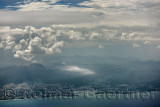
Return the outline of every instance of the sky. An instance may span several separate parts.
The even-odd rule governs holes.
[[[134,58],[141,60],[152,60],[159,61],[160,59],[160,0],[0,0],[0,60],[0,67],[5,66],[17,64],[39,63],[47,65],[51,65],[56,62],[60,62],[63,64],[74,62],[72,59],[74,57],[91,57],[96,58],[101,57],[108,58],[112,57],[130,59]],[[84,68],[80,68],[77,66],[69,65],[65,67],[69,72],[73,69],[78,72],[79,70],[91,73],[90,70]],[[78,64],[78,60],[76,60],[75,64]],[[85,59],[85,64],[87,61]]]

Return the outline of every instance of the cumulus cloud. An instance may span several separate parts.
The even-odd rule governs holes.
[[[118,40],[129,41],[133,42],[132,47],[140,47],[140,44],[134,44],[135,41],[141,41],[145,44],[150,44],[150,41],[160,41],[160,30],[159,21],[160,17],[159,13],[160,5],[160,0],[94,0],[84,1],[77,4],[77,6],[62,4],[58,4],[59,0],[25,0],[17,3],[19,5],[11,6],[7,6],[8,9],[0,10],[0,47],[6,50],[12,50],[14,54],[14,57],[22,59],[28,61],[35,61],[35,57],[40,54],[50,54],[61,53],[61,48],[65,46],[65,43],[76,41],[81,41],[112,40]],[[18,10],[11,10],[10,7],[16,8]],[[98,48],[103,48],[103,46],[99,45]],[[41,27],[43,26],[49,26],[47,27]]]
[[[89,75],[96,74],[94,72],[90,70],[85,68],[81,68],[76,66],[67,66],[63,68],[65,71],[73,72],[82,74],[83,75]]]
[[[44,27],[36,28],[31,26],[27,26],[24,28],[18,28],[4,27],[0,27],[0,48],[2,48],[6,50],[12,50],[15,58],[19,58],[28,61],[35,61],[35,57],[40,54],[40,55],[45,54],[53,55],[56,53],[61,53],[61,48],[65,46],[68,42],[77,41],[92,41],[99,40],[97,41],[104,40],[117,40],[136,41],[143,41],[141,42],[147,41],[143,44],[149,44],[149,41],[158,41],[160,40],[159,36],[149,36],[145,29],[143,30],[144,29],[138,30],[140,29],[134,30],[133,26],[128,30],[130,31],[125,31],[121,32],[121,30],[116,27],[111,27],[99,24],[95,25],[81,24],[82,25],[76,24],[62,24],[60,25],[53,25],[48,27]],[[136,44],[131,45],[134,47],[140,47],[140,45]],[[103,48],[103,46],[99,44],[98,48]]]
[[[28,26],[23,29],[19,29],[19,28],[12,29],[8,27],[1,27],[0,32],[0,47],[8,50],[12,50],[14,53],[14,57],[16,58],[20,58],[27,61],[34,61],[34,57],[39,54],[50,54],[61,53],[61,52],[60,48],[64,46],[65,42],[61,40],[56,40],[56,35],[54,35],[50,34],[52,29],[48,28],[45,28],[37,29],[33,27],[29,26]],[[16,32],[15,34],[15,31],[19,31],[21,32]]]

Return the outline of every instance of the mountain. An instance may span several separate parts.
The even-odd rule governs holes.
[[[90,79],[86,78],[86,76],[80,75],[76,73],[69,73],[57,68],[53,68],[51,69],[46,67],[42,65],[37,63],[33,63],[28,66],[12,66],[1,68],[0,69],[0,79],[1,83],[0,85],[2,86],[9,83],[16,83],[14,84],[26,82],[33,83],[65,83],[65,82],[74,84],[75,83],[88,83],[86,82]]]
[[[153,85],[155,82],[157,87],[160,83],[160,62],[152,61],[132,61],[134,62],[130,62],[115,64],[104,63],[102,64],[86,64],[85,68],[91,68],[96,73],[93,75],[80,75],[79,73],[75,72],[69,72],[63,69],[62,69],[65,65],[61,64],[63,65],[57,64],[59,65],[53,65],[53,67],[49,68],[37,63],[34,63],[27,66],[11,66],[0,68],[0,87],[1,87],[6,84],[13,83],[17,84],[25,82],[30,83],[43,83],[48,84],[61,83],[65,83],[77,85],[83,85],[98,84],[98,85],[106,82],[106,81],[110,83],[110,85],[129,84],[145,84],[143,83],[154,86]],[[73,69],[78,69],[79,71],[79,68],[75,68]]]

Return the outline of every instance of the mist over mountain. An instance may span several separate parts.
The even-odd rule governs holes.
[[[1,86],[2,86],[9,83],[14,83],[16,84],[25,82],[32,83],[47,83],[45,84],[52,83],[63,83],[67,82],[69,83],[73,83],[77,81],[79,81],[83,82],[85,78],[85,80],[87,80],[86,76],[82,75],[78,74],[80,73],[69,72],[65,72],[58,68],[53,68],[51,69],[46,67],[42,65],[37,63],[33,63],[28,66],[12,66],[1,68],[0,69],[0,76]],[[82,78],[84,79],[81,79]]]
[[[11,66],[0,68],[0,74],[1,88],[2,86],[7,84],[12,83],[16,84],[25,82],[28,83],[42,83],[47,84],[62,83],[66,83],[70,84],[83,86],[84,85],[88,86],[86,85],[100,84],[108,82],[114,86],[124,84],[131,84],[129,85],[136,84],[147,84],[157,86],[160,82],[160,66],[160,62],[156,61],[146,61],[142,62],[138,61],[132,61],[134,62],[130,62],[117,65],[118,64],[106,64],[108,63],[100,64],[92,64],[92,66],[88,64],[87,66],[95,70],[93,72],[93,75],[91,70],[82,68],[80,67],[72,66],[68,66],[61,64],[57,64],[56,67],[54,66],[51,68],[49,68],[37,63],[33,63],[27,66]],[[85,73],[89,71],[89,74]]]

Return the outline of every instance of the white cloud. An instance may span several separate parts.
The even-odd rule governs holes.
[[[137,47],[141,47],[141,45],[137,44],[133,43],[135,44],[132,44],[132,47],[136,48]]]
[[[27,26],[49,26],[47,25],[51,26],[53,24],[64,24],[85,23],[90,23],[94,22],[94,23],[100,20],[102,20],[93,17],[89,17],[91,13],[86,11],[86,12],[69,11],[55,10],[51,10],[33,11],[26,11],[28,12],[20,11],[4,10],[0,10],[0,25],[3,26],[24,26],[22,27]]]
[[[81,32],[76,32],[72,30],[68,32],[65,32],[69,35],[69,39],[74,40],[85,40],[84,36],[83,38]]]
[[[95,32],[94,32],[89,35],[89,39],[94,40],[92,39],[97,38],[101,35],[99,33]]]
[[[121,40],[126,40],[128,38],[128,34],[126,33],[122,33]]]
[[[27,26],[24,28],[18,28],[4,27],[0,27],[0,48],[2,48],[6,50],[13,50],[14,56],[14,57],[22,59],[27,61],[31,61],[35,60],[35,57],[40,54],[50,54],[54,55],[56,53],[61,53],[61,48],[67,44],[68,42],[75,41],[85,41],[89,40],[87,41],[114,40],[118,40],[116,41],[123,40],[127,40],[131,42],[140,41],[141,41],[145,44],[149,44],[150,41],[160,41],[160,39],[158,35],[152,36],[152,37],[147,34],[150,32],[146,32],[146,28],[139,30],[140,29],[135,30],[134,31],[135,27],[128,27],[126,28],[130,31],[125,31],[121,32],[121,29],[116,27],[96,24],[89,24],[91,25],[85,24],[63,24],[59,25],[53,25],[48,27],[44,27],[36,28],[31,26]],[[131,45],[134,47],[140,47],[140,45],[136,44]],[[102,48],[104,46],[100,45],[97,47]]]
[[[99,44],[98,48],[104,48],[104,46],[100,45]]]
[[[121,40],[130,41],[133,47],[141,47],[141,45],[133,43],[136,41],[141,41],[145,44],[151,45],[150,42],[155,41],[160,41],[160,30],[159,21],[160,17],[159,13],[160,7],[160,0],[94,0],[86,1],[79,3],[80,7],[77,7],[67,5],[63,5],[53,4],[60,0],[44,0],[40,1],[36,0],[25,0],[25,1],[17,3],[17,6],[7,6],[10,7],[16,7],[18,10],[10,10],[8,9],[4,10],[0,10],[0,47],[6,50],[12,50],[14,54],[14,57],[22,59],[28,61],[35,61],[35,57],[39,54],[50,54],[61,53],[61,48],[68,42],[82,40],[86,41],[107,40]],[[99,44],[98,48],[103,48],[103,46]],[[40,27],[42,26],[49,26],[47,27]],[[81,7],[82,5],[85,7]],[[159,48],[159,46],[156,47]]]
[[[119,9],[128,11],[130,9],[134,9],[138,7],[141,9],[142,8],[144,8],[148,6],[149,7],[153,6],[153,4],[159,3],[159,0],[89,0],[91,1],[86,1],[78,4],[81,5],[86,6],[97,9],[107,9],[105,8],[110,9],[111,7],[112,11],[114,9]],[[158,5],[155,6],[158,7]]]
[[[150,41],[145,41],[144,43],[145,45],[150,44]]]
[[[28,26],[23,29],[19,29],[19,28],[12,29],[9,27],[1,27],[0,32],[0,48],[4,48],[6,50],[13,50],[15,59],[16,58],[19,58],[27,61],[31,61],[35,60],[34,57],[39,54],[50,54],[61,53],[61,52],[60,48],[64,46],[65,42],[61,40],[56,40],[56,35],[49,34],[52,33],[52,29],[50,28],[44,28],[37,29],[33,27],[29,26]],[[16,33],[15,32],[15,31],[21,31]]]
[[[81,68],[76,66],[67,66],[63,68],[65,70],[70,72],[74,72],[79,73],[83,75],[89,75],[96,74],[94,72],[90,70],[85,68]]]
[[[134,42],[137,41],[141,41],[149,45],[153,41],[160,41],[160,30],[159,21],[160,17],[159,13],[160,7],[160,0],[95,0],[85,1],[77,5],[81,5],[78,7],[66,5],[62,5],[54,4],[60,0],[44,0],[40,1],[36,0],[25,0],[25,1],[17,3],[17,6],[7,6],[10,7],[16,7],[18,10],[10,10],[8,9],[4,10],[0,10],[0,25],[3,27],[0,27],[0,48],[7,50],[13,50],[14,54],[14,57],[23,59],[27,61],[35,61],[34,57],[39,54],[50,54],[61,53],[61,49],[66,43],[71,41],[86,40],[92,41],[97,40],[122,40]],[[132,44],[133,47],[140,47],[140,44]],[[103,48],[103,46],[99,45],[98,48]],[[48,27],[40,27],[42,26],[50,26]]]
[[[85,1],[81,3],[77,4],[81,6],[78,7],[66,5],[52,4],[57,2],[60,0],[45,0],[41,1],[33,0],[35,1],[25,2],[20,4],[16,6],[7,6],[10,7],[17,7],[18,11],[5,10],[1,10],[0,13],[0,24],[3,25],[37,25],[39,26],[44,25],[44,26],[53,24],[80,23],[104,23],[105,25],[124,26],[156,26],[159,21],[159,16],[160,18],[159,11],[159,5],[160,1],[158,0],[95,0]],[[85,7],[80,7],[83,5]],[[37,18],[34,17],[39,17]]]

